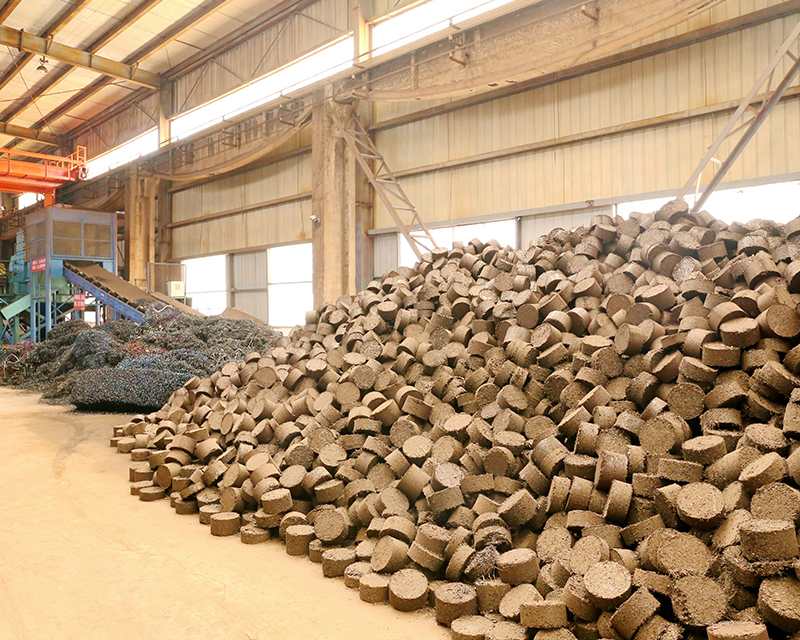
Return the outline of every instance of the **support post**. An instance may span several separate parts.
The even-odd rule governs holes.
[[[142,288],[146,287],[147,262],[156,262],[155,249],[155,237],[157,204],[156,200],[157,182],[155,178],[143,177],[133,169],[129,178],[126,190],[125,207],[125,236],[127,251],[127,279],[133,284]]]
[[[374,192],[368,180],[356,171],[354,183],[356,207],[355,212],[356,270],[355,278],[356,290],[363,290],[372,278],[373,254],[373,240],[367,233],[373,226]],[[371,50],[371,30],[367,21],[374,16],[374,0],[351,0],[354,49],[354,61],[356,66],[368,62]],[[363,123],[372,124],[373,102],[363,102],[359,110]]]
[[[338,133],[331,118],[331,113],[336,111],[341,118],[345,112],[345,106],[332,101],[332,85],[324,89],[325,96],[320,95],[312,117],[312,206],[313,282],[314,303],[316,307],[327,302],[335,302],[340,296],[355,293],[356,254],[355,239],[356,235],[355,214],[355,163],[344,141]]]
[[[159,179],[156,191],[157,219],[156,233],[155,262],[169,262],[172,256],[171,245],[171,236],[172,232],[170,226],[172,219],[172,196],[169,190],[172,186],[172,182],[167,180]]]
[[[351,0],[353,32],[354,36],[354,63],[358,65],[367,61],[371,47],[370,38],[370,30],[367,21],[373,14],[372,0]]]
[[[733,148],[703,193],[693,206],[691,212],[696,213],[701,210],[707,199],[711,196],[750,141],[775,107],[780,101],[785,92],[800,73],[800,59],[795,59],[794,63],[774,93],[763,105],[757,116],[752,120],[742,136]]]
[[[158,94],[158,124],[159,148],[170,143],[170,123],[169,118],[172,113],[172,82],[162,79],[161,82],[161,87]]]

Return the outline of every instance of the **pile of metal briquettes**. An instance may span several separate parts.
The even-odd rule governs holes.
[[[456,640],[674,639],[749,640],[789,637],[800,631],[800,568],[796,527],[800,519],[800,315],[800,219],[784,226],[765,221],[727,225],[676,200],[654,214],[633,214],[629,220],[597,215],[586,228],[554,230],[524,251],[478,241],[425,255],[417,266],[390,272],[356,295],[322,307],[267,353],[254,353],[205,379],[193,378],[157,412],[116,428],[110,444],[131,457],[132,492],[144,500],[168,499],[179,514],[197,514],[213,535],[237,535],[248,544],[279,537],[288,552],[321,563],[324,576],[340,577],[367,602],[384,602],[404,611],[430,607]]]

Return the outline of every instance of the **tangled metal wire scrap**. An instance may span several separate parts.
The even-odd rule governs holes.
[[[192,375],[207,376],[228,362],[242,359],[248,352],[268,350],[281,334],[267,326],[260,326],[248,319],[230,319],[219,316],[206,317],[190,314],[163,303],[143,303],[144,321],[139,325],[126,320],[110,322],[95,328],[81,321],[74,320],[56,326],[45,341],[35,344],[26,343],[0,347],[0,361],[3,365],[7,382],[42,392],[48,399],[62,399],[70,397],[84,371],[143,370],[163,372],[164,381],[159,388],[159,393],[174,380],[177,387]],[[80,397],[103,398],[102,389],[86,390],[87,383],[97,387],[98,377],[85,376]],[[141,378],[129,373],[119,378],[128,381]],[[103,385],[111,389],[115,385]]]

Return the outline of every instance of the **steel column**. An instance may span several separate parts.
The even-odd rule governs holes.
[[[765,83],[771,80],[773,74],[779,63],[788,52],[790,47],[800,35],[800,22],[798,22],[771,60],[769,64],[748,93],[742,100],[737,109],[732,115],[718,137],[710,147],[701,161],[678,194],[678,199],[685,197],[695,185],[703,171],[727,138],[735,132],[734,127],[755,100],[758,93]],[[781,97],[788,86],[787,84],[781,92]],[[766,106],[766,102],[762,109],[762,114]],[[709,196],[713,189],[707,192]],[[703,202],[709,197],[705,196]]]
[[[786,90],[800,72],[800,58],[798,58],[776,90],[762,108],[756,117],[751,120],[745,132],[736,144],[720,167],[712,180],[692,208],[692,213],[698,212],[723,179],[755,134],[774,108],[778,104]]]

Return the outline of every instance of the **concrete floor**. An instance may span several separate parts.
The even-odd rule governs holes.
[[[237,538],[213,538],[195,516],[177,516],[166,501],[145,504],[130,494],[127,480],[129,459],[108,447],[112,426],[126,421],[122,415],[72,413],[69,408],[39,404],[37,396],[0,387],[0,481],[5,497],[0,504],[0,636],[1,640],[137,639],[270,640],[293,639],[445,639],[450,633],[436,625],[430,611],[404,615],[385,605],[366,605],[342,581],[322,578],[321,568],[306,559],[289,557],[277,540],[255,547],[241,544]]]

